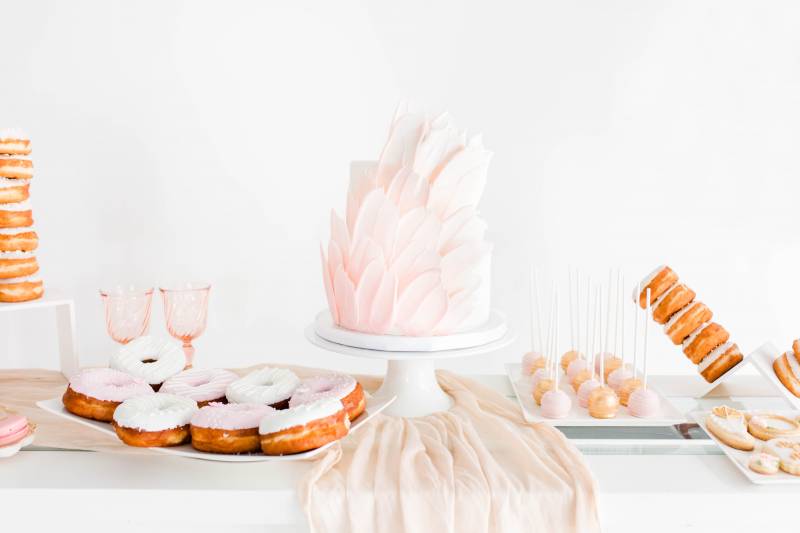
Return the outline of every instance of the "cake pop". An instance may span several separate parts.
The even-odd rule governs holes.
[[[581,407],[587,408],[589,404],[589,398],[593,390],[599,387],[601,383],[595,378],[595,374],[592,370],[590,377],[580,384],[577,391],[578,402]],[[594,315],[594,323],[592,337],[592,345],[589,347],[594,354],[595,342],[599,340],[599,336],[598,331],[600,327],[601,320],[600,299],[598,292],[595,301],[596,303]],[[589,368],[594,369],[594,363]]]
[[[533,386],[533,396],[537,405],[541,405],[541,401],[543,394],[554,388],[553,374],[554,370],[553,366],[555,358],[555,351],[552,347],[553,344],[555,315],[554,310],[554,302],[555,292],[553,292],[553,299],[551,299],[550,314],[550,318],[548,326],[547,339],[545,346],[545,353],[546,365],[541,370],[544,372],[539,372]]]
[[[637,304],[637,307],[634,313],[634,335],[633,358],[633,375],[622,382],[618,389],[618,394],[620,402],[623,406],[627,406],[630,394],[642,386],[642,381],[636,377],[638,346],[638,327],[640,310]]]
[[[648,287],[646,298],[647,307],[646,310],[644,343],[643,348],[643,383],[641,387],[631,392],[628,401],[628,410],[631,415],[640,418],[647,418],[655,416],[659,412],[660,406],[660,400],[658,395],[653,391],[647,387],[647,365],[648,355],[649,319],[652,319],[652,313],[650,289]]]
[[[621,317],[618,324],[621,326],[620,337],[620,358],[621,364],[619,367],[608,374],[607,384],[616,392],[619,392],[620,387],[625,380],[634,376],[633,372],[625,365],[625,309],[624,296],[622,288],[625,286],[624,279],[620,271],[621,280],[618,276],[618,304],[620,309]]]
[[[606,311],[608,316],[606,321],[605,340],[603,347],[602,357],[599,357],[596,362],[596,366],[599,367],[601,359],[605,368],[605,373],[602,377],[607,380],[609,373],[618,368],[621,364],[620,358],[616,356],[616,329],[615,327],[614,346],[614,351],[609,351],[608,340],[609,342],[609,331],[611,323],[611,312],[612,292],[613,270],[609,268],[609,277],[608,290],[607,307]],[[618,307],[615,302],[614,308],[615,326],[618,313]],[[617,285],[617,293],[619,289]]]
[[[569,382],[576,394],[581,384],[592,377],[593,359],[592,355],[592,360],[582,365],[576,363],[576,368],[573,369],[571,374],[568,368]],[[587,276],[586,320],[585,337],[584,341],[587,354],[591,354],[594,347],[589,339],[590,317],[592,316],[591,305],[591,278]]]
[[[600,369],[599,376],[601,381],[599,386],[593,389],[589,395],[588,402],[588,410],[590,415],[594,418],[608,419],[615,417],[619,407],[619,400],[615,392],[605,384],[604,372],[605,358],[602,358],[600,362]],[[608,334],[608,328],[606,328],[606,337]],[[609,292],[612,287],[609,286]],[[605,341],[607,344],[607,337]]]
[[[557,419],[566,417],[570,410],[572,403],[568,395],[559,388],[559,374],[561,373],[554,369],[554,388],[546,392],[542,395],[541,401],[542,415],[548,418]],[[558,299],[558,295],[556,292],[556,314],[555,339],[557,340],[559,336]]]
[[[538,286],[536,278],[536,271],[532,268],[530,273],[529,294],[530,341],[530,351],[524,354],[522,360],[522,370],[523,376],[531,376],[544,367],[546,362],[545,358],[541,352],[536,350],[537,344],[540,346],[542,341],[541,332],[541,315],[539,306],[538,291]],[[538,333],[538,344],[535,338],[535,332]],[[536,311],[534,314],[534,305],[536,305]]]
[[[561,356],[560,366],[563,371],[567,372],[570,365],[574,362],[582,359],[583,355],[578,350],[578,337],[579,317],[576,317],[578,305],[573,308],[573,277],[571,268],[568,272],[568,289],[569,303],[568,308],[569,316],[571,348]],[[574,292],[576,298],[578,295],[578,275],[576,271],[576,288]]]

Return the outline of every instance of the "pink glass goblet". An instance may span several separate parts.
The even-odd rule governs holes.
[[[147,333],[149,327],[153,289],[126,285],[121,285],[99,290],[105,308],[105,317],[108,334],[117,343],[126,344],[132,340]]]
[[[187,368],[192,367],[195,349],[192,345],[192,341],[202,334],[206,327],[207,319],[208,301],[210,290],[210,283],[186,283],[182,284],[160,287],[164,306],[164,311],[168,332],[175,338],[182,341],[185,355]]]

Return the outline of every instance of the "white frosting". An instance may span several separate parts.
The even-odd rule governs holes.
[[[704,322],[696,329],[683,341],[682,346],[683,349],[686,349],[694,340],[710,323]]]
[[[8,284],[28,282],[40,282],[41,278],[37,276],[24,276],[20,277],[0,279],[0,284]]]
[[[133,340],[120,348],[118,352],[112,356],[110,363],[111,367],[143,379],[152,385],[159,384],[168,378],[182,371],[186,363],[185,356],[180,344],[166,339],[158,339],[148,336],[143,336]],[[156,360],[145,364],[144,360]]]
[[[24,141],[28,141],[30,140],[27,134],[23,131],[19,129],[13,128],[8,128],[6,129],[0,130],[0,141],[15,140]]]
[[[19,187],[28,184],[31,180],[27,178],[10,178],[0,177],[0,189],[4,188]]]
[[[750,422],[763,428],[780,430],[784,431],[788,431],[797,429],[797,424],[792,421],[774,417],[767,414],[757,414],[750,417]]]
[[[30,161],[31,157],[26,155],[16,154],[0,154],[0,160],[21,160]],[[32,167],[23,167],[25,168],[29,168],[30,169]]]
[[[276,411],[273,415],[263,418],[259,427],[259,433],[263,435],[274,433],[297,426],[302,426],[316,420],[331,416],[343,410],[344,406],[340,400],[332,398],[325,398],[312,403],[304,404],[288,409]],[[349,418],[345,416],[345,424]]]
[[[260,403],[270,405],[283,401],[289,398],[300,383],[300,379],[290,370],[270,367],[265,367],[250,373],[246,376],[235,381],[226,388],[226,396],[229,402],[236,403]]]
[[[667,265],[661,265],[654,270],[644,278],[643,277],[642,282],[633,288],[632,297],[633,301],[638,304],[641,293],[636,291],[641,287],[642,292],[646,290],[646,286],[650,284],[655,278]],[[651,306],[652,308],[652,301]]]
[[[746,421],[744,416],[733,416],[723,417],[711,412],[709,416],[717,426],[728,432],[740,434],[747,434]]]
[[[678,287],[682,284],[676,283],[666,291],[655,300],[656,301],[651,302],[651,308],[656,309],[667,296]]]
[[[724,354],[728,349],[730,349],[733,343],[731,342],[727,342],[714,349],[712,352],[711,352],[699,363],[698,367],[698,371],[701,373]]]
[[[14,203],[0,204],[0,211],[13,211],[15,212],[28,211],[32,209],[31,205],[29,200],[24,200],[26,201]]]
[[[789,367],[791,371],[794,375],[796,379],[800,379],[800,364],[792,351],[787,351],[785,354]]]
[[[170,394],[158,393],[150,395],[139,396],[126,400],[119,405],[114,412],[113,419],[120,426],[145,431],[160,431],[188,425],[198,408],[197,403],[189,398]]]
[[[778,457],[782,461],[796,463],[800,458],[800,439],[794,438],[776,438],[770,440],[763,446],[762,451]]]
[[[692,308],[699,304],[699,302],[691,302],[679,311],[672,316],[668,322],[664,325],[664,331],[668,333],[672,328],[676,322]]]
[[[24,259],[34,257],[34,252],[30,251],[2,251],[0,254],[0,260],[17,259]]]
[[[167,379],[158,391],[165,393],[188,397],[198,402],[217,400],[224,397],[227,386],[238,378],[237,374],[224,369],[202,369],[192,368],[181,372]]]
[[[0,235],[15,235],[30,232],[35,230],[34,226],[30,226],[26,227],[4,228],[0,228]]]

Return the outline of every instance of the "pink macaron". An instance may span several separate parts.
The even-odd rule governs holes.
[[[6,446],[15,444],[28,436],[29,432],[28,420],[23,416],[15,414],[10,414],[0,419],[0,446]]]

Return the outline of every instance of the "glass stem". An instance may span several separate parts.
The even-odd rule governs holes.
[[[185,355],[186,363],[185,370],[193,367],[193,361],[195,350],[190,341],[183,343],[183,348]]]

